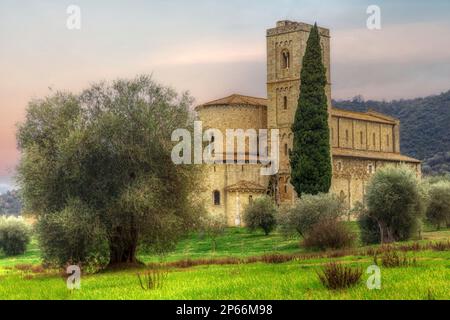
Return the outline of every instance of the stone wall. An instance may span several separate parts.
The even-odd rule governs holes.
[[[226,143],[226,129],[244,129],[242,130],[254,129],[258,135],[258,129],[267,129],[267,108],[264,106],[240,105],[218,105],[216,106],[206,106],[197,108],[198,119],[203,122],[203,130],[210,129],[219,129],[223,136],[223,148],[225,153],[227,152]],[[247,137],[245,142],[246,148],[246,152],[250,151],[248,146],[249,140]],[[233,151],[237,151],[237,139],[235,139],[235,146]]]
[[[336,116],[332,116],[330,132],[331,130],[331,143],[333,147],[335,147],[365,151],[392,152],[399,153],[399,145],[400,143],[398,137],[399,133],[396,125],[387,124],[355,119],[350,119]]]
[[[260,175],[261,165],[254,165],[248,164],[244,165],[232,164],[223,164],[221,165],[204,165],[206,178],[204,196],[205,204],[208,211],[213,214],[220,214],[226,216],[228,222],[230,226],[235,226],[235,221],[237,216],[242,215],[243,211],[248,203],[250,195],[255,198],[262,194],[259,192],[250,192],[242,193],[230,192],[226,190],[228,186],[236,184],[241,181],[250,181],[258,184],[266,188],[269,183],[269,177]],[[214,203],[214,191],[220,191],[220,205]]]
[[[346,203],[348,208],[353,207],[358,202],[364,203],[364,197],[367,185],[377,170],[388,165],[398,166],[401,162],[384,160],[374,160],[345,157],[335,157],[333,159],[333,175],[331,191],[343,199]],[[412,163],[406,163],[406,165],[416,172],[417,177],[421,179],[421,171],[420,164]]]

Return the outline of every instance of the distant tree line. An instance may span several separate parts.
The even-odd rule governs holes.
[[[22,206],[18,191],[16,190],[12,190],[0,195],[0,215],[13,215],[18,216],[21,212]]]

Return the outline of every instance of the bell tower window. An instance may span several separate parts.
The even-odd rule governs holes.
[[[283,99],[283,104],[284,110],[287,110],[288,106],[288,100],[287,96],[284,96]]]
[[[221,202],[221,198],[220,191],[216,190],[213,193],[213,197],[214,205],[219,206],[220,206]]]
[[[282,65],[281,63],[282,69],[289,69],[290,65],[290,54],[288,50],[286,49],[287,50],[283,50],[281,54],[281,59]]]

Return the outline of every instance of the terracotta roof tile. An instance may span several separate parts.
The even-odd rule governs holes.
[[[261,98],[241,95],[237,94],[233,94],[233,95],[223,98],[205,103],[197,107],[201,107],[209,106],[224,105],[244,105],[263,106],[267,106],[268,102],[268,100],[264,98]]]
[[[264,186],[260,185],[257,183],[249,181],[242,180],[237,183],[226,187],[226,190],[230,192],[242,191],[245,192],[255,192],[262,193],[266,191],[267,190]]]
[[[368,159],[379,160],[393,161],[404,162],[421,163],[421,161],[407,156],[395,153],[380,152],[368,151],[348,149],[338,148],[333,148],[332,151],[333,156],[351,157]]]
[[[335,108],[333,107],[331,111],[332,116],[347,118],[358,120],[362,120],[381,123],[394,125],[398,123],[398,120],[394,118],[388,116],[374,111],[363,112],[359,112],[341,109]]]

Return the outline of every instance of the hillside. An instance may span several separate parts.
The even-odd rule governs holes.
[[[376,101],[370,100],[366,101],[361,97],[356,97],[351,100],[345,100],[333,101],[333,105],[338,108],[359,111],[366,111],[370,109],[398,118],[401,122],[401,147],[402,153],[424,161],[424,172],[428,174],[436,174],[450,171],[450,90],[439,95],[435,95],[422,98],[395,100],[389,102],[383,101]]]

